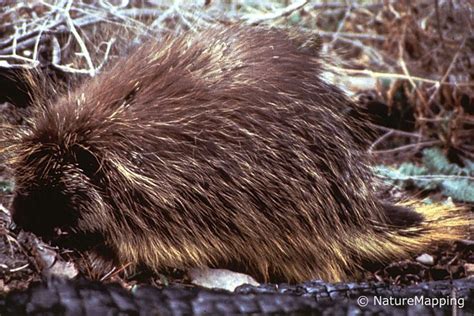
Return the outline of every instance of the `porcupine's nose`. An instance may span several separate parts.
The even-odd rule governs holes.
[[[12,208],[12,218],[17,227],[21,228],[28,231],[38,232],[36,228],[37,224],[41,225],[42,222],[45,222],[49,219],[45,218],[41,220],[38,216],[38,212],[34,213],[34,207],[31,201],[31,196],[23,194],[16,194],[13,201]]]
[[[13,199],[12,208],[12,220],[21,229],[32,232],[40,236],[46,237],[51,235],[53,232],[55,227],[59,227],[68,221],[66,212],[65,214],[63,199],[59,196],[46,192],[35,192],[33,193],[17,193]]]

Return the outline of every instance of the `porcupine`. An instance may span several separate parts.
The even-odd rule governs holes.
[[[363,145],[367,126],[362,120],[343,112],[354,104],[339,88],[322,79],[325,61],[316,42],[306,45],[303,39],[280,30],[257,27],[233,26],[147,41],[116,60],[103,71],[53,102],[37,101],[27,125],[21,128],[5,128],[1,140],[15,179],[15,195],[12,205],[13,220],[19,225],[40,235],[48,235],[58,227],[82,238],[99,240],[101,252],[114,262],[146,266],[158,271],[166,267],[238,267],[260,279],[282,278],[297,282],[317,278],[332,281],[344,280],[354,276],[365,262],[382,262],[406,257],[439,241],[451,241],[462,237],[467,221],[455,207],[435,204],[428,206],[416,201],[394,204],[381,200],[374,190],[370,157]]]

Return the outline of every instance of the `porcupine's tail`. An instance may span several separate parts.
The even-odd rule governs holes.
[[[465,209],[447,204],[425,204],[419,201],[411,201],[398,204],[385,204],[386,223],[375,223],[374,233],[360,232],[354,232],[350,234],[351,238],[348,242],[352,249],[357,262],[386,262],[403,259],[415,254],[421,253],[438,244],[469,238],[470,230],[473,226],[473,218]]]

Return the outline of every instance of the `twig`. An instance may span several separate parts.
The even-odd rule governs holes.
[[[76,29],[103,21],[114,23],[112,19],[126,20],[128,15],[145,14],[158,14],[160,10],[149,10],[145,11],[137,9],[125,9],[117,10],[117,14],[111,14],[111,12],[103,12],[99,11],[93,12],[79,8],[72,7],[73,1],[68,2],[69,10],[75,10],[85,15],[73,19],[68,15],[67,8],[60,8],[46,3],[42,3],[55,11],[52,12],[61,12],[61,18],[50,23],[48,15],[42,25],[26,33],[19,36],[13,36],[9,39],[0,43],[0,47],[6,47],[0,50],[0,58],[5,60],[0,60],[2,66],[10,68],[20,67],[21,68],[33,68],[38,65],[37,56],[38,49],[40,45],[50,40],[52,42],[53,58],[52,62],[53,66],[65,72],[74,73],[87,74],[91,75],[93,71],[98,71],[105,63],[110,50],[110,46],[113,41],[107,43],[107,50],[104,59],[98,67],[94,67],[87,49]],[[77,69],[70,66],[61,65],[61,48],[57,39],[54,35],[62,33],[68,29],[81,48],[81,52],[88,64],[88,69]],[[31,48],[33,46],[33,58],[29,58],[15,54],[16,52]],[[28,63],[29,64],[11,64],[6,60],[13,59]],[[107,15],[111,15],[112,20],[107,18]],[[128,23],[126,27],[131,27]]]
[[[110,50],[112,46],[115,41],[115,38],[111,38],[110,40],[106,42],[107,48],[106,46],[106,50],[104,54],[104,57],[101,63],[97,68],[98,71],[102,69],[102,68],[105,64],[108,59],[109,53],[110,55]]]
[[[6,207],[4,205],[0,203],[0,212],[2,212],[9,215],[10,213]]]
[[[9,272],[16,272],[26,269],[29,265],[29,263],[27,263],[23,265],[22,266],[10,269]]]
[[[124,8],[128,6],[129,2],[129,0],[121,0],[121,3],[116,6],[109,3],[108,1],[106,2],[103,0],[99,0],[99,2],[100,6],[106,9],[114,10]]]
[[[414,81],[416,81],[434,84],[449,85],[453,86],[453,85],[461,87],[461,86],[466,87],[474,87],[474,83],[471,82],[451,83],[446,82],[440,83],[440,81],[420,77],[412,76],[408,76],[404,74],[390,73],[375,72],[370,70],[349,69],[347,68],[333,67],[333,69],[350,74],[354,74],[367,75],[371,77],[378,78],[399,79],[403,79],[408,80],[410,77]]]
[[[457,253],[454,258],[453,258],[445,265],[449,266],[453,264],[459,257],[460,253]]]
[[[96,70],[93,64],[92,59],[88,50],[88,49],[83,40],[79,34],[70,15],[70,7],[72,6],[73,0],[69,0],[66,9],[63,10],[63,13],[66,19],[66,21],[72,34],[76,40],[78,44],[81,49],[82,54],[85,59],[87,64],[89,68],[89,74],[90,76],[94,76],[96,72]]]
[[[40,30],[36,38],[35,44],[34,46],[32,59],[35,60],[37,60],[38,54],[38,49],[40,42],[42,36],[44,31],[46,30],[46,25],[48,21],[48,18],[42,25],[40,28]]]
[[[95,24],[102,21],[112,24],[115,24],[121,27],[125,26],[127,28],[139,29],[140,32],[150,29],[150,27],[144,26],[144,24],[134,19],[129,19],[128,16],[134,9],[117,10],[118,14],[111,14],[111,12],[104,12],[104,10],[98,10],[95,8],[88,8],[84,9],[76,6],[75,10],[84,14],[85,15],[74,20],[76,27],[82,28],[92,24]],[[125,21],[131,23],[122,23],[118,21]],[[135,26],[135,24],[139,24],[139,27]],[[81,3],[83,6],[85,4]],[[161,12],[156,10],[154,11]]]
[[[18,43],[5,48],[0,50],[0,55],[6,55],[13,54],[14,50],[21,51],[30,48],[30,47],[38,42],[38,37],[33,37],[35,38],[30,38],[26,40],[24,40]],[[39,44],[41,44],[45,42],[48,38],[47,36],[43,36],[42,39],[39,40]]]
[[[175,13],[175,6],[171,6],[153,21],[153,23],[151,23],[151,27],[156,27],[162,24],[163,20],[164,21]]]
[[[358,40],[349,38],[353,35],[357,35],[359,33],[342,33],[338,40],[356,47],[360,49],[375,63],[380,65],[385,66],[384,59],[388,59],[392,61],[390,56],[388,56],[380,52],[375,48],[365,44]],[[317,34],[321,36],[325,36],[332,37],[334,34],[334,32],[328,32],[317,30]],[[372,38],[372,35],[365,36],[361,34],[360,39],[371,39],[377,40],[377,38]],[[313,30],[306,28],[302,28],[309,32],[313,32]],[[352,36],[355,38],[360,36]],[[346,34],[349,36],[343,36]]]
[[[0,55],[0,65],[1,67],[10,68],[17,68],[17,67],[21,68],[25,68],[29,69],[37,67],[39,63],[39,61],[29,58],[17,55]],[[4,59],[16,59],[20,61],[27,63],[25,64],[11,64],[6,60]]]
[[[465,145],[460,145],[462,146],[459,146],[461,151],[468,157],[471,159],[474,159],[474,155],[473,150],[474,152],[474,147]]]
[[[122,9],[117,11],[122,15],[134,17],[157,16],[161,15],[163,12],[162,10],[146,8],[132,8],[128,9]]]
[[[385,41],[385,36],[376,34],[365,34],[349,32],[340,32],[336,34],[335,32],[321,31],[318,30],[317,34],[324,37],[324,36],[329,37],[335,37],[337,34],[339,38],[340,37],[353,38],[369,40]]]
[[[374,124],[370,124],[372,128],[373,127],[387,132],[393,132],[394,135],[397,135],[409,137],[420,138],[421,136],[422,135],[418,133],[408,132],[400,130],[393,129],[386,127]]]
[[[435,85],[436,89],[435,90],[432,94],[428,102],[429,105],[434,99],[438,91],[439,91],[440,85],[446,81],[453,67],[459,56],[460,52],[463,48],[465,44],[468,37],[467,35],[466,35],[461,43],[454,56],[449,66],[439,83]]]
[[[52,63],[53,65],[57,65],[61,63],[61,48],[58,40],[54,35],[51,40],[52,50]]]
[[[105,275],[100,279],[101,282],[105,281],[107,279],[111,278],[116,275],[123,271],[132,264],[130,263],[126,263],[128,264],[123,265],[119,268],[114,267]]]
[[[29,48],[38,41],[38,33],[42,32],[46,34],[59,34],[64,32],[66,28],[62,28],[64,21],[64,19],[61,19],[53,23],[42,28],[33,30],[26,34],[16,37],[12,37],[4,42],[0,42],[0,47],[5,47],[0,50],[0,55],[7,55],[13,53],[14,45],[11,44],[16,40],[17,41],[16,48],[18,50],[23,50]],[[84,27],[89,25],[94,24],[105,19],[99,16],[83,16],[85,17],[80,17],[74,20],[74,24],[78,27]],[[40,45],[50,38],[47,36],[43,36],[39,43]]]
[[[335,3],[329,3],[323,2],[325,3],[317,3],[312,5],[311,9],[315,10],[328,9],[342,9],[347,7],[348,5],[345,3],[333,2]],[[384,6],[384,3],[370,3],[366,4],[352,4],[353,9],[361,9],[359,8],[368,9],[378,9]],[[396,3],[396,1],[385,1],[391,3]]]
[[[74,67],[55,65],[59,68],[63,70],[67,69],[69,72],[82,73],[86,73],[90,75],[90,76],[94,76],[96,72],[96,69],[93,64],[92,59],[89,52],[87,47],[78,32],[75,25],[73,20],[70,15],[70,11],[74,0],[68,0],[64,9],[47,3],[42,0],[41,2],[46,6],[51,8],[56,11],[61,12],[64,17],[67,24],[71,33],[76,40],[81,50],[81,54],[85,59],[89,69],[87,70],[72,68]]]
[[[404,60],[404,47],[406,32],[406,23],[404,23],[403,26],[402,34],[402,38],[400,39],[398,47],[399,47],[399,63],[403,71],[412,87],[413,88],[425,107],[426,109],[427,105],[427,102],[425,98],[419,90],[408,70],[406,66],[406,64]]]
[[[30,31],[19,36],[12,36],[6,40],[0,41],[0,47],[7,47],[11,46],[14,41],[16,41],[21,42],[25,40],[36,36],[41,31],[45,29],[53,29],[64,21],[60,20],[55,22],[48,26],[43,28],[43,27],[33,29]],[[41,19],[43,18],[39,18],[39,20]]]
[[[345,22],[349,16],[352,10],[352,6],[347,6],[345,13],[343,18],[339,21],[337,29],[333,37],[333,38],[329,44],[330,45],[332,46],[338,38],[339,36],[340,31],[343,29]]]
[[[202,25],[208,27],[212,27],[213,24],[205,19],[202,14],[198,14],[189,12],[187,11],[180,12],[189,19],[191,18],[193,19],[195,24]]]
[[[445,45],[443,35],[441,29],[441,24],[439,10],[439,0],[434,0],[435,6],[435,10],[437,22],[437,29],[440,39],[441,44],[444,49],[445,47]]]
[[[114,266],[112,269],[103,276],[101,277],[100,281],[102,282],[107,279],[116,271],[116,267]]]
[[[384,154],[391,154],[411,149],[417,149],[430,146],[437,145],[443,143],[439,140],[435,140],[433,141],[428,141],[415,143],[402,146],[391,149],[383,150],[372,151],[373,154],[381,155]]]
[[[376,146],[381,143],[386,139],[393,135],[393,130],[390,130],[380,137],[377,140],[373,142],[369,148],[369,153],[371,153]]]
[[[375,147],[384,141],[384,140],[393,135],[403,136],[407,137],[418,138],[419,141],[422,136],[422,135],[418,133],[407,132],[399,130],[388,128],[386,127],[373,124],[370,124],[372,127],[377,128],[386,132],[386,133],[373,142],[369,148],[369,153],[371,153],[375,152],[374,149]]]
[[[179,9],[179,7],[176,7],[176,11],[175,11],[179,18],[188,28],[194,32],[197,32],[197,30],[195,26],[189,21],[187,17],[182,14],[182,10]]]
[[[123,9],[128,6],[129,0],[124,0],[117,6],[112,5],[101,0],[99,1],[101,8],[102,6],[102,11],[95,7],[93,7],[89,10],[83,10],[78,7],[76,11],[83,12],[87,15],[93,15],[98,12],[102,14],[106,18],[109,14],[116,18],[120,21],[125,21],[125,25],[129,25],[136,24],[143,30],[148,29],[147,25],[135,19],[129,17],[129,16],[123,13],[126,11],[131,11],[131,9],[125,10]],[[160,12],[157,9],[156,11]]]
[[[299,1],[294,3],[284,8],[271,13],[270,13],[255,17],[247,17],[247,23],[253,25],[259,24],[267,20],[271,20],[290,15],[294,11],[298,10],[304,6],[310,1],[308,0],[301,0]]]
[[[450,120],[450,118],[445,116],[441,116],[443,117],[438,117],[430,118],[422,117],[418,118],[419,121],[428,122],[445,122]]]

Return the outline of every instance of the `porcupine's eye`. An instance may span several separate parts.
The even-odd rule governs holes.
[[[100,164],[97,157],[88,149],[81,146],[77,145],[73,147],[74,152],[75,160],[78,166],[89,179],[95,179],[100,169]]]

